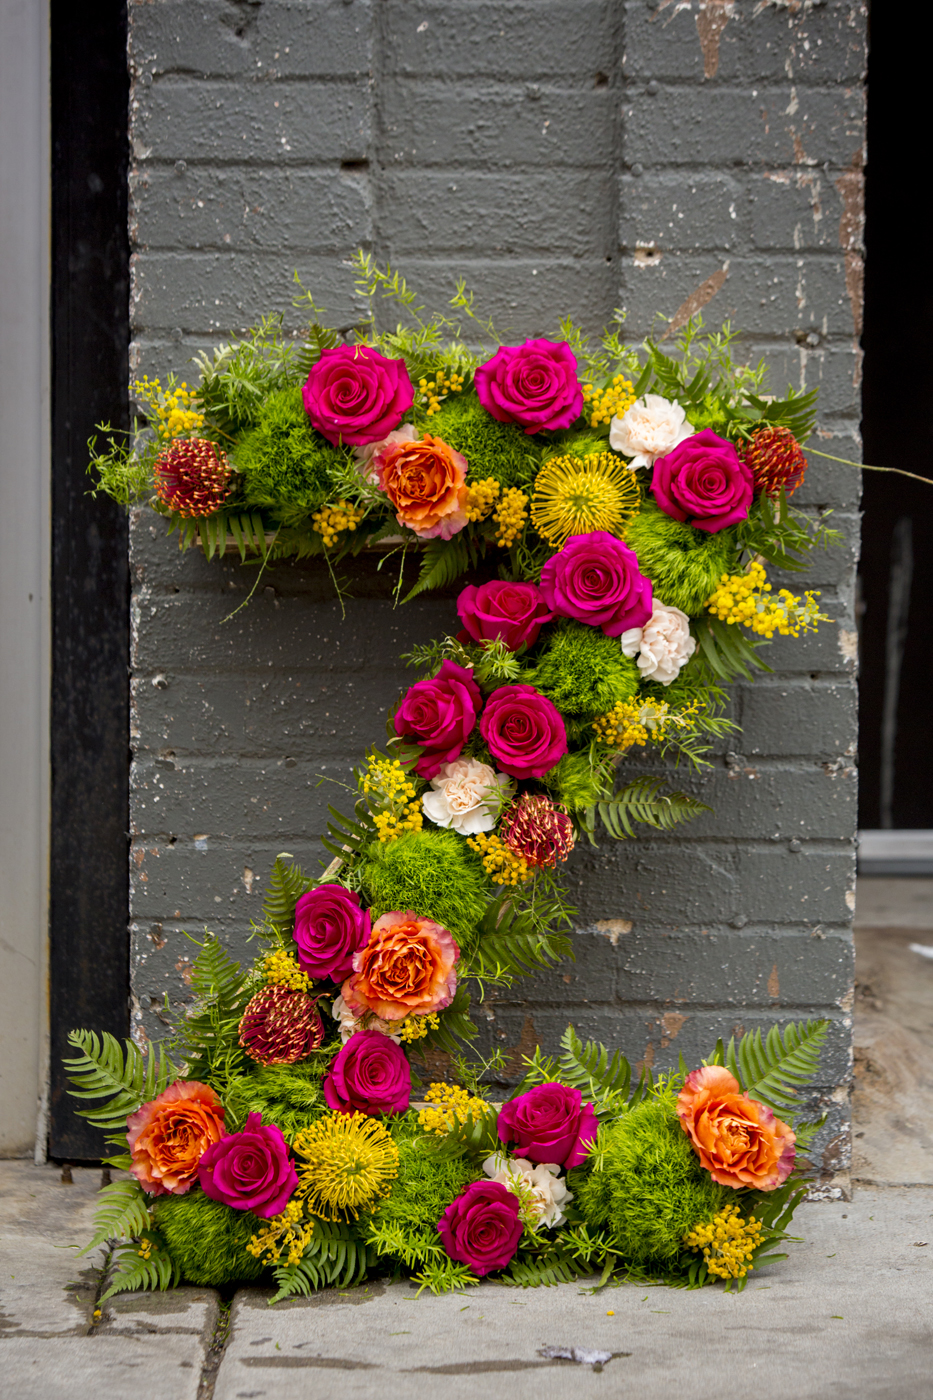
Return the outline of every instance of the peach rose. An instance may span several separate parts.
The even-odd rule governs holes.
[[[386,1022],[400,1021],[411,1015],[424,1015],[439,1011],[451,1003],[457,984],[455,967],[460,950],[447,929],[410,911],[386,913],[373,924],[370,940],[353,958],[354,972],[342,987],[342,998],[356,1015],[368,1010]]]
[[[373,456],[371,465],[381,489],[385,492],[396,511],[399,524],[408,527],[420,537],[449,539],[467,524],[466,506],[468,493],[465,483],[467,460],[439,438],[426,434],[418,441],[395,440]]]
[[[750,1187],[765,1191],[774,1189],[784,1182],[793,1167],[795,1158],[795,1133],[766,1107],[743,1093],[735,1077],[724,1066],[707,1066],[689,1073],[678,1097],[677,1114],[703,1165],[718,1184],[735,1188]]]
[[[129,1148],[133,1161],[131,1171],[149,1195],[184,1194],[197,1182],[199,1161],[205,1150],[224,1136],[224,1107],[215,1092],[203,1083],[178,1080],[127,1119]]]

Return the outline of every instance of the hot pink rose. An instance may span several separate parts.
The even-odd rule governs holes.
[[[515,1255],[523,1229],[517,1198],[503,1183],[483,1180],[474,1182],[447,1207],[437,1226],[444,1247],[450,1258],[466,1264],[477,1276],[484,1276],[494,1270],[505,1268]]]
[[[478,586],[469,584],[458,597],[457,609],[469,637],[476,642],[502,640],[510,650],[515,651],[523,644],[533,646],[542,626],[553,619],[553,613],[549,611],[539,589],[531,583],[492,581]]]
[[[547,561],[541,572],[541,590],[546,603],[557,616],[569,617],[592,626],[600,626],[609,637],[617,637],[630,628],[643,627],[652,614],[652,584],[641,574],[635,552],[622,541],[607,532],[598,531],[569,537],[559,553]]]
[[[691,524],[694,528],[714,533],[747,518],[753,495],[753,472],[739,457],[734,446],[708,428],[692,435],[654,463],[651,488],[660,508],[674,519]]]
[[[515,1143],[519,1154],[536,1163],[551,1163],[569,1168],[580,1165],[589,1154],[598,1129],[598,1122],[591,1103],[583,1104],[581,1091],[553,1081],[536,1086],[503,1105],[498,1118],[498,1133],[501,1141]]]
[[[552,769],[568,750],[566,731],[562,717],[552,702],[530,685],[502,686],[493,692],[486,704],[480,723],[480,731],[502,771],[519,779],[539,778]]]
[[[354,953],[366,944],[370,936],[371,920],[369,912],[362,909],[359,895],[337,884],[323,884],[299,897],[296,905],[294,935],[299,965],[313,979],[327,978],[339,983],[350,973]]]
[[[369,1115],[405,1112],[409,1106],[411,1091],[411,1069],[404,1051],[388,1036],[374,1030],[362,1030],[352,1035],[337,1056],[323,1082],[324,1097],[331,1108],[344,1113],[361,1112]]]
[[[456,759],[473,729],[482,704],[481,693],[472,676],[472,672],[450,661],[444,661],[434,679],[417,682],[407,692],[395,716],[395,733],[425,748],[415,767],[419,775],[429,780],[437,775],[443,765]]]
[[[228,1135],[206,1150],[201,1157],[198,1168],[200,1185],[208,1196],[237,1210],[247,1210],[266,1220],[281,1212],[298,1186],[298,1178],[281,1130],[275,1125],[263,1126],[260,1113],[250,1113],[242,1130]]]
[[[534,338],[517,347],[501,347],[491,359],[475,370],[474,383],[481,404],[496,421],[519,424],[529,435],[543,430],[568,429],[583,412],[582,388],[578,380],[576,360],[568,343]]]
[[[384,437],[395,428],[413,403],[414,391],[404,360],[390,359],[371,347],[344,344],[334,348],[323,350],[320,359],[311,370],[302,392],[305,409],[313,426],[334,445],[364,445]]]

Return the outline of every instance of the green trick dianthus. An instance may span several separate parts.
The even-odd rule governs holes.
[[[460,396],[451,396],[428,421],[426,431],[446,442],[466,458],[468,465],[468,484],[492,477],[504,488],[530,486],[540,467],[540,450],[518,425],[498,422],[483,409],[476,395],[471,393]]]
[[[623,1258],[634,1264],[671,1265],[683,1249],[682,1237],[696,1225],[709,1220],[736,1194],[728,1188],[717,1185],[702,1167],[677,1119],[674,1094],[657,1092],[601,1132],[599,1142],[601,1169],[574,1173],[575,1206],[592,1225],[608,1229]]]
[[[630,699],[638,690],[639,672],[634,660],[623,655],[618,639],[609,638],[601,630],[570,621],[552,631],[538,657],[536,669],[529,678],[531,683],[551,700],[563,714],[589,720],[610,710],[620,701]]]
[[[297,1133],[329,1110],[321,1089],[321,1081],[328,1068],[329,1057],[317,1052],[311,1060],[288,1066],[260,1066],[236,1079],[231,1087],[229,1098],[235,1104],[239,1117],[255,1111],[260,1113],[265,1123],[274,1123],[279,1126],[287,1142],[291,1143]]]
[[[460,947],[467,942],[484,913],[489,896],[487,881],[478,858],[455,831],[432,829],[408,833],[384,845],[373,844],[362,873],[374,920],[386,912],[412,910],[420,916],[431,919],[448,929]]]
[[[590,750],[586,749],[568,752],[542,780],[549,792],[572,812],[592,805],[606,798],[606,788],[612,784],[612,775],[593,767],[590,761]]]
[[[701,616],[706,602],[719,582],[723,573],[734,573],[737,567],[737,553],[730,529],[710,534],[673,519],[647,500],[639,512],[624,528],[624,538],[636,553],[641,572],[652,580],[656,601],[679,608],[689,616]]]
[[[263,404],[255,427],[244,434],[232,452],[233,463],[243,476],[242,491],[247,505],[267,507],[296,506],[309,510],[317,508],[333,496],[335,473],[346,467],[347,455],[345,450],[332,446],[312,428],[305,412],[300,387],[291,387],[271,393]]]
[[[218,1287],[228,1283],[252,1281],[260,1277],[264,1266],[246,1250],[251,1238],[263,1225],[252,1213],[234,1210],[210,1198],[197,1186],[184,1195],[164,1195],[153,1203],[156,1224],[166,1241],[169,1251],[187,1282],[201,1286]]]
[[[439,1238],[436,1226],[447,1207],[472,1181],[482,1178],[482,1173],[473,1167],[465,1157],[440,1154],[429,1147],[422,1138],[397,1137],[396,1142],[399,1151],[398,1174],[388,1197],[379,1203],[370,1218],[370,1237],[381,1245],[380,1253],[392,1253],[388,1247],[393,1237],[404,1242],[407,1249],[426,1263],[436,1254]]]

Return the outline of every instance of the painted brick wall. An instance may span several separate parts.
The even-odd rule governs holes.
[[[769,357],[774,385],[820,385],[823,440],[857,451],[865,9],[853,2],[751,4],[751,0],[516,0],[512,3],[465,0],[151,0],[130,5],[133,106],[134,362],[139,371],[162,373],[271,308],[290,306],[294,268],[341,326],[358,317],[344,260],[359,244],[394,262],[435,305],[465,276],[484,311],[514,335],[556,331],[557,316],[571,313],[595,331],[622,306],[631,338],[704,307],[707,321],[739,324],[749,355]],[[772,646],[773,674],[733,697],[743,731],[692,786],[715,810],[675,835],[575,854],[570,879],[581,910],[576,961],[484,1006],[483,1037],[518,1054],[539,1041],[551,1047],[569,1020],[660,1069],[682,1052],[693,1062],[717,1034],[793,1016],[830,1015],[834,1027],[820,1095],[831,1116],[819,1147],[828,1190],[847,1164],[855,808],[854,570],[859,479],[852,469],[822,464],[795,498],[811,512],[832,506],[848,547],[817,559],[809,577],[835,621],[816,637]],[[180,554],[142,512],[133,524],[133,982],[138,1036],[159,1036],[164,999],[183,1000],[193,947],[182,934],[209,927],[242,951],[272,858],[287,849],[313,870],[324,808],[360,752],[381,734],[381,714],[405,682],[399,651],[454,621],[450,597],[395,610],[375,562],[366,562],[343,617],[320,565],[278,565],[247,608],[225,621],[253,585],[253,570]]]

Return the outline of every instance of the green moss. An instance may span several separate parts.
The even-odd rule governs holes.
[[[574,1175],[575,1204],[590,1224],[609,1230],[623,1257],[631,1263],[669,1265],[681,1252],[683,1235],[699,1223],[711,1219],[736,1193],[715,1183],[701,1165],[677,1119],[674,1095],[669,1093],[652,1096],[602,1132],[602,1169]]]
[[[723,573],[733,573],[737,566],[737,554],[730,529],[710,534],[674,520],[647,500],[641,510],[627,525],[624,532],[625,541],[635,550],[641,571],[651,579],[658,600],[670,606],[678,607],[689,616],[699,616]]]
[[[236,1211],[210,1198],[197,1186],[183,1196],[169,1195],[158,1198],[154,1203],[155,1220],[185,1280],[195,1285],[216,1287],[233,1282],[248,1282],[259,1278],[264,1268],[246,1249],[252,1235],[257,1233],[262,1224],[252,1213]]]
[[[328,1067],[328,1057],[317,1055],[312,1060],[289,1066],[258,1066],[251,1072],[238,1078],[231,1087],[229,1098],[235,1105],[239,1118],[251,1112],[261,1113],[264,1123],[276,1123],[289,1143],[296,1134],[328,1110],[321,1087],[321,1080]]]
[[[271,507],[282,505],[297,506],[310,510],[317,508],[333,495],[334,473],[346,466],[347,454],[343,449],[333,447],[312,428],[305,412],[300,387],[291,387],[271,393],[263,404],[256,426],[242,436],[232,454],[234,465],[243,475],[242,493],[248,505]]]
[[[449,930],[461,947],[468,942],[485,909],[489,895],[487,880],[479,860],[460,835],[450,830],[431,829],[408,833],[394,842],[370,847],[363,875],[374,919],[387,912],[411,910],[440,924]]]
[[[639,673],[635,661],[624,656],[618,639],[609,638],[601,630],[570,621],[552,631],[540,654],[531,682],[555,704],[562,714],[588,719],[607,712],[619,701],[631,698],[638,689]]]
[[[491,477],[498,481],[503,489],[510,487],[527,488],[533,481],[540,467],[540,450],[533,440],[517,425],[497,422],[484,410],[475,394],[470,393],[462,396],[451,395],[438,412],[429,419],[425,430],[440,438],[467,458],[469,482]]]

